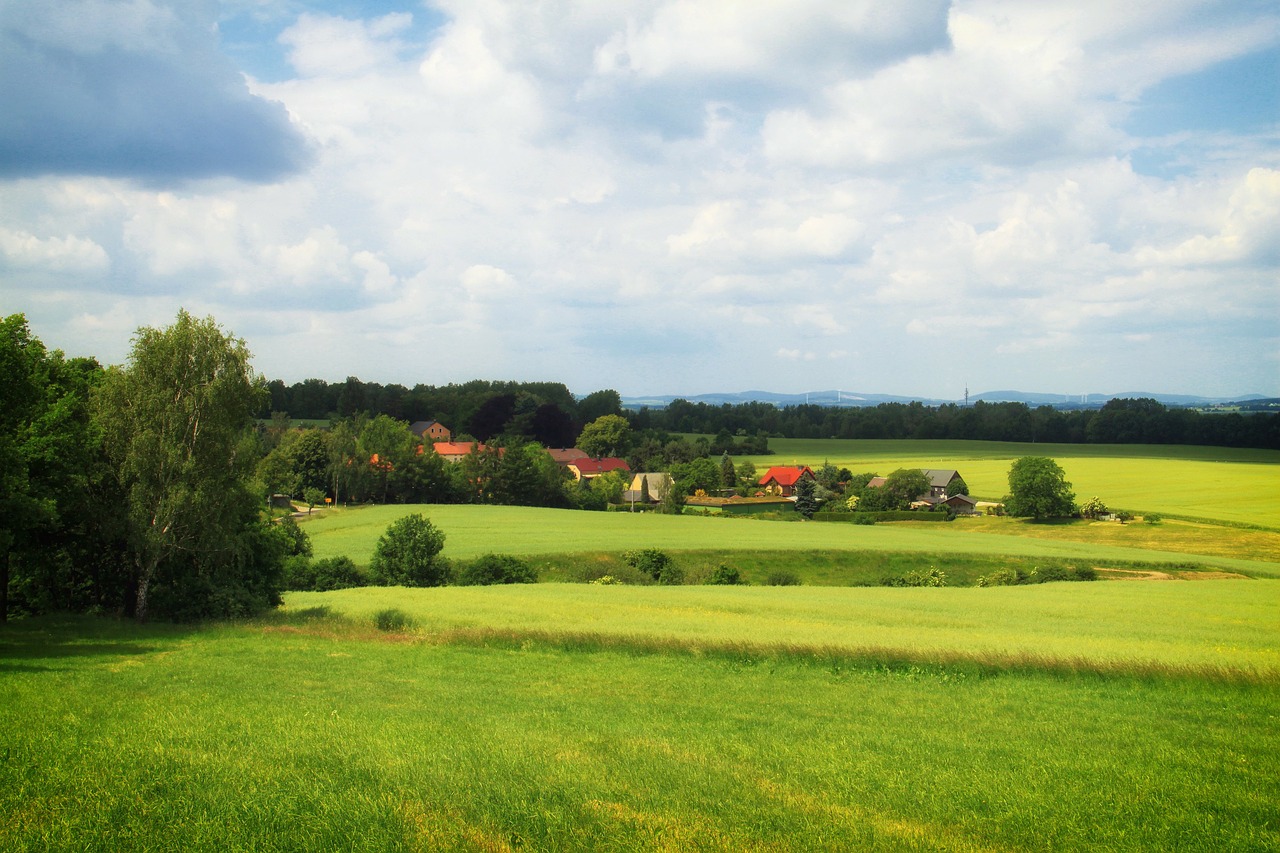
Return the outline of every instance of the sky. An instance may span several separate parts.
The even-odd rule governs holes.
[[[559,381],[580,395],[608,387],[628,395],[836,389],[949,399],[991,390],[1280,396],[1280,6],[1266,2],[872,0],[65,0],[0,0],[0,313],[23,313],[47,347],[123,364],[138,327],[168,325],[182,308],[243,337],[267,378],[443,385],[475,379]]]

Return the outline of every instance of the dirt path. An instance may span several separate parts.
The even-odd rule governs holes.
[[[1247,576],[1236,573],[1216,571],[1188,571],[1170,572],[1154,570],[1121,569],[1113,568],[1095,568],[1102,580],[1139,580],[1150,581],[1247,579]]]

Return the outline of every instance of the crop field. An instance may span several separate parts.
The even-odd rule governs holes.
[[[856,473],[875,472],[884,475],[899,467],[958,469],[975,497],[998,500],[1008,492],[1007,475],[1011,461],[1026,455],[1053,457],[1064,470],[1079,501],[1098,495],[1110,507],[1145,513],[1259,525],[1280,530],[1280,452],[1248,449],[1137,445],[1094,445],[1028,444],[967,441],[857,440],[770,440],[773,456],[748,457],[762,471],[769,465],[796,464],[821,465],[825,460]]]
[[[1077,584],[979,590],[852,590],[602,587],[570,585],[291,594],[282,612],[254,623],[198,627],[135,626],[88,618],[27,620],[0,630],[0,848],[19,850],[819,850],[1268,850],[1280,845],[1280,714],[1274,581]],[[400,612],[402,628],[384,633],[373,624],[390,607]]]

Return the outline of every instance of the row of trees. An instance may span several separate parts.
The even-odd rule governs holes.
[[[344,382],[331,384],[321,379],[309,379],[287,387],[282,380],[270,380],[258,416],[265,419],[273,413],[286,413],[290,418],[308,420],[340,420],[361,416],[385,415],[393,419],[410,422],[435,419],[445,424],[456,434],[470,436],[484,442],[503,436],[539,442],[547,447],[571,447],[583,426],[606,414],[622,414],[621,399],[615,390],[599,390],[579,400],[562,383],[540,382],[504,382],[480,380],[442,386],[419,384],[411,388],[397,384],[384,385],[348,377]]]
[[[0,581],[0,620],[11,610],[108,610],[146,618],[152,614],[181,619],[244,614],[277,604],[280,572],[292,545],[288,537],[264,518],[251,475],[260,455],[254,417],[265,397],[244,342],[222,331],[212,319],[198,320],[181,311],[172,327],[138,330],[127,365],[104,369],[93,359],[67,359],[32,336],[23,315],[8,316],[0,327],[0,541],[6,546]]]
[[[1170,408],[1152,399],[1113,399],[1097,410],[1061,410],[1048,406],[1032,408],[1023,403],[976,403],[971,406],[948,404],[935,407],[918,403],[885,403],[873,407],[849,408],[803,405],[778,408],[766,403],[752,403],[715,405],[677,400],[661,410],[642,410],[629,416],[635,429],[653,428],[682,433],[758,433],[789,438],[952,439],[1055,443],[1183,444],[1280,449],[1280,414],[1202,413],[1191,409]]]
[[[761,402],[717,405],[678,399],[662,409],[623,410],[620,396],[613,390],[599,390],[579,400],[561,383],[476,381],[442,386],[381,384],[350,377],[340,384],[312,378],[287,387],[280,379],[271,381],[259,417],[282,411],[298,419],[339,419],[366,413],[411,421],[437,418],[455,431],[487,441],[501,435],[516,436],[552,447],[569,446],[585,425],[608,413],[625,417],[635,432],[719,434],[797,438],[890,438],[957,439],[1052,443],[1187,444],[1280,449],[1280,413],[1205,413],[1183,408],[1170,408],[1152,399],[1113,399],[1097,410],[1065,410],[1016,402],[929,406],[916,402],[849,408],[811,404],[780,407]]]

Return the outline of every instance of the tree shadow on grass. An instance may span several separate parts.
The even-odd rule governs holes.
[[[124,657],[144,655],[162,650],[192,633],[193,627],[167,624],[141,625],[120,620],[90,616],[45,616],[15,620],[0,626],[0,672],[46,671],[50,668],[38,666],[28,662],[101,657]]]

